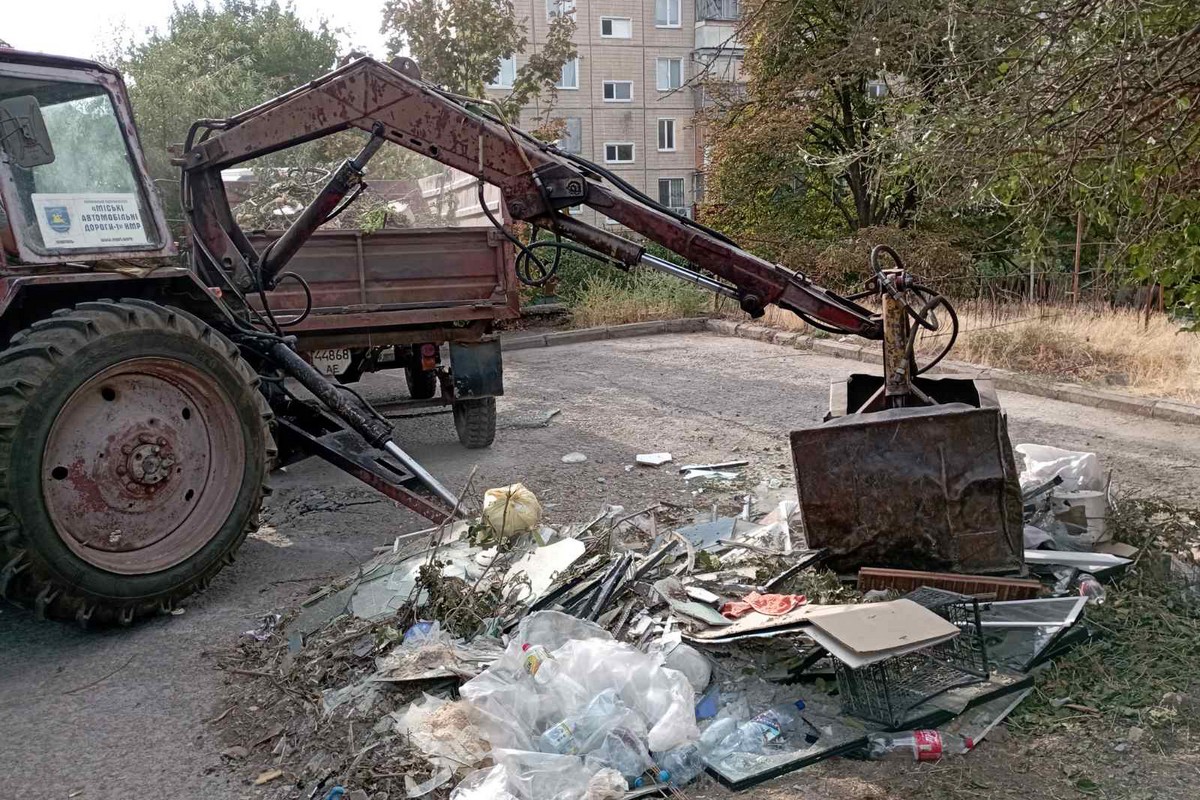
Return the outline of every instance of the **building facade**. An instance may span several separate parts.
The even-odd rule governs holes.
[[[662,204],[689,215],[703,186],[703,131],[697,131],[696,112],[704,104],[704,91],[694,79],[701,77],[736,81],[740,73],[741,50],[733,40],[738,12],[737,0],[515,0],[516,15],[525,20],[530,44],[527,53],[506,61],[487,89],[490,96],[505,96],[521,63],[544,41],[551,21],[558,14],[573,14],[576,24],[574,39],[579,57],[564,65],[554,101],[540,98],[522,110],[520,125],[534,128],[549,118],[561,120],[566,130],[558,146],[605,166]],[[614,224],[589,209],[572,210],[592,224]]]

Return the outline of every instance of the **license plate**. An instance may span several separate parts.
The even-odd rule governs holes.
[[[313,366],[319,371],[327,375],[340,375],[348,370],[352,362],[352,351],[348,349],[327,349],[312,351],[311,356]]]

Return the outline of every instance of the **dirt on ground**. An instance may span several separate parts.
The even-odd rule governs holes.
[[[227,710],[228,682],[240,680],[216,666],[241,633],[370,557],[373,548],[426,524],[321,461],[309,460],[276,475],[261,529],[206,592],[189,600],[181,616],[158,618],[133,628],[94,632],[34,621],[25,610],[0,606],[0,723],[6,731],[0,761],[7,780],[0,795],[18,797],[127,798],[262,797],[262,789],[250,785],[259,767],[220,755],[228,746],[209,722]],[[448,418],[430,417],[399,423],[398,440],[450,486],[460,486],[474,466],[479,486],[498,486],[520,481],[536,491],[552,521],[588,520],[607,502],[635,510],[663,499],[684,505],[706,502],[671,469],[626,469],[637,452],[670,450],[678,463],[748,458],[752,477],[792,481],[786,433],[820,418],[827,401],[828,383],[860,365],[754,342],[701,334],[612,341],[515,352],[505,357],[507,395],[500,401],[500,432],[489,451],[466,451],[457,444]],[[1046,723],[1014,725],[969,755],[929,766],[832,760],[738,794],[748,800],[775,798],[1136,798],[1189,796],[1197,782],[1197,748],[1180,728],[1149,728],[1137,718],[1116,725],[1110,715],[1082,712]],[[1200,431],[1194,428],[1005,392],[1013,443],[1029,441],[1097,452],[1118,486],[1200,500]],[[361,387],[372,400],[403,397],[403,376],[379,375],[366,379]],[[731,798],[731,792],[709,783],[687,790],[692,798]],[[560,458],[572,450],[587,454],[587,462],[566,465]],[[535,426],[557,408],[547,425]]]

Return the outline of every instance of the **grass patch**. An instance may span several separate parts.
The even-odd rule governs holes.
[[[1189,551],[1200,536],[1200,510],[1155,499],[1127,498],[1118,503],[1107,522],[1117,539],[1145,548],[1126,578],[1109,586],[1106,603],[1086,608],[1085,621],[1098,638],[1073,650],[1046,667],[1039,677],[1036,694],[1019,708],[1013,719],[1015,726],[1039,733],[1078,727],[1120,729],[1131,727],[1191,729],[1200,700],[1194,693],[1200,686],[1196,665],[1200,660],[1200,588],[1172,572],[1167,551]],[[1055,707],[1066,699],[1077,708]],[[1079,706],[1096,710],[1081,712]]]
[[[691,285],[659,272],[637,269],[628,273],[612,275],[602,274],[592,275],[583,279],[573,298],[573,321],[576,326],[588,327],[654,320],[701,316],[710,312],[712,308],[711,295]]]
[[[1179,325],[1161,314],[1151,314],[1148,326],[1141,311],[1100,306],[1054,306],[1019,304],[1004,306],[956,302],[962,332],[949,358],[1064,381],[1076,382],[1152,396],[1167,397],[1200,404],[1200,333],[1182,331]],[[815,334],[812,329],[789,312],[771,306],[762,322],[777,329]],[[927,350],[945,340],[921,338],[918,345]],[[740,316],[730,307],[731,316]]]
[[[1161,314],[1152,315],[1147,326],[1140,311],[1102,307],[1015,307],[1001,313],[967,303],[960,311],[963,331],[952,357],[967,361],[1066,380],[1125,388],[1138,393],[1173,397],[1190,402],[1200,402],[1200,334],[1181,331],[1177,324]]]

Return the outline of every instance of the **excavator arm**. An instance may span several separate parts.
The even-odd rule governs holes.
[[[957,322],[945,297],[913,283],[894,250],[877,246],[871,257],[872,284],[860,297],[874,293],[882,310],[880,314],[814,284],[802,274],[749,253],[718,232],[659,205],[612,172],[515,129],[484,101],[459,97],[422,81],[413,61],[399,58],[391,66],[362,58],[275,99],[225,120],[200,120],[191,129],[182,159],[182,205],[191,225],[193,267],[210,285],[231,287],[230,304],[248,320],[256,313],[244,300],[243,292],[271,290],[290,259],[314,232],[355,198],[369,160],[385,142],[399,145],[499,187],[509,216],[573,241],[521,243],[492,216],[492,220],[520,250],[519,259],[543,265],[533,249],[572,246],[625,269],[639,264],[666,272],[737,300],[750,315],[759,316],[770,303],[788,309],[816,328],[883,341],[884,378],[874,377],[850,410],[860,412],[942,402],[936,382],[919,379],[913,345],[920,330],[938,330],[936,310],[954,323],[937,363],[953,343]],[[346,161],[283,235],[258,253],[234,221],[221,178],[222,169],[290,147],[354,128],[370,135],[359,155]],[[269,368],[298,380],[327,407],[321,413],[341,420],[369,445],[387,453],[445,503],[454,508],[459,501],[391,440],[391,425],[353,393],[324,379],[292,350],[281,329],[266,334],[247,326],[235,341]],[[344,456],[345,442],[357,441],[349,431],[333,434],[290,396],[271,399],[284,429],[305,438],[303,447],[353,471],[356,463]],[[686,259],[686,268],[654,256],[643,245],[584,223],[563,212],[582,203]],[[380,474],[364,475],[359,477],[432,519],[448,514]],[[893,268],[882,268],[876,259],[881,253],[890,256]],[[267,388],[277,394],[285,391],[281,381]]]
[[[804,275],[755,256],[710,229],[659,206],[599,166],[563,152],[513,128],[481,106],[422,82],[413,61],[399,58],[392,67],[366,57],[350,63],[302,87],[228,119],[201,121],[194,127],[183,158],[184,202],[205,268],[225,270],[240,278],[243,288],[272,285],[274,276],[349,192],[376,148],[386,140],[500,187],[510,218],[532,223],[566,237],[622,265],[641,264],[665,271],[735,299],[749,314],[759,317],[770,303],[788,309],[817,326],[878,340],[884,336],[880,315],[811,283]],[[220,175],[222,169],[292,146],[350,129],[365,130],[373,138],[358,158],[349,161],[268,253],[256,253],[233,220]],[[644,246],[577,220],[563,213],[567,207],[584,204],[688,260],[691,270],[647,254]]]

